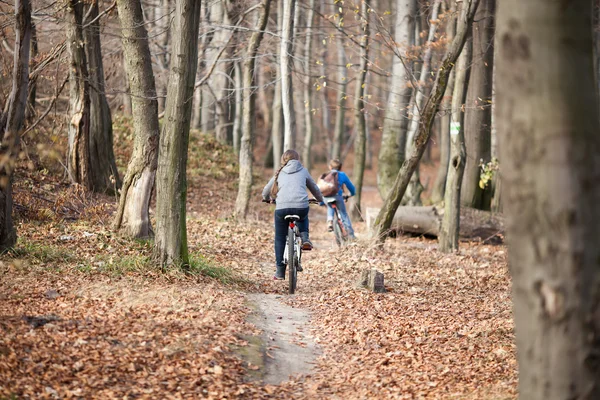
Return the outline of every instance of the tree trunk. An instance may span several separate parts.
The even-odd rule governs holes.
[[[242,219],[246,218],[251,193],[253,168],[252,164],[252,160],[254,133],[253,127],[255,92],[254,72],[257,52],[263,37],[263,32],[267,25],[270,6],[270,0],[261,0],[262,11],[257,19],[256,27],[250,38],[243,65],[243,86],[244,88],[243,121],[239,163],[239,187],[236,202],[235,211],[237,218]]]
[[[0,251],[4,252],[16,244],[17,237],[12,217],[12,208],[13,204],[12,193],[12,177],[19,152],[20,136],[26,111],[29,77],[30,46],[32,33],[31,12],[31,5],[29,0],[15,0],[15,34],[14,57],[12,84],[11,92],[7,100],[8,110],[6,118],[6,126],[2,133],[0,149],[0,156],[2,160],[0,167]]]
[[[369,7],[366,0],[361,1],[360,22],[360,27],[362,31],[362,35],[358,36],[361,45],[360,50],[359,72],[356,83],[354,111],[355,117],[355,128],[356,136],[354,144],[355,144],[353,173],[353,179],[356,190],[356,194],[353,200],[352,214],[354,218],[362,220],[361,203],[361,198],[366,157],[366,134],[365,103],[364,101],[366,78],[368,70],[368,57],[369,37],[370,33],[369,28]]]
[[[436,204],[444,200],[444,195],[448,173],[450,154],[450,124],[452,120],[451,107],[452,109],[452,96],[454,89],[456,73],[451,73],[444,97],[440,106],[443,116],[439,119],[440,125],[440,137],[439,141],[440,155],[440,161],[436,178],[433,187],[431,198],[431,203]],[[456,27],[456,18],[449,17],[446,27],[446,37],[447,41],[451,41],[454,35]],[[450,10],[445,12],[456,13],[456,4],[452,1]]]
[[[470,74],[465,112],[465,138],[467,153],[467,157],[461,193],[461,201],[463,205],[481,209],[489,210],[491,197],[489,184],[485,191],[479,186],[480,176],[480,162],[487,163],[491,158],[491,116],[492,78],[494,58],[493,53],[494,17],[496,0],[481,0],[473,26],[473,58],[470,68]]]
[[[230,81],[229,77],[232,65],[230,58],[231,51],[228,46],[223,52],[219,58],[216,65],[215,73],[211,75],[210,84],[216,96],[215,103],[215,136],[218,142],[224,144],[231,143],[231,135],[232,131],[229,94],[230,92]],[[221,24],[227,26],[231,25],[225,0],[211,3],[211,19],[217,24]],[[208,61],[212,63],[222,49],[228,45],[231,33],[227,30],[217,28],[215,35],[211,43],[211,47],[215,49],[214,56]]]
[[[281,61],[282,47],[278,45],[277,54],[277,63],[279,67],[275,68],[276,72],[272,114],[272,125],[271,130],[273,149],[273,166],[274,170],[279,168],[283,151],[284,135],[282,99],[282,86]],[[282,33],[283,19],[283,1],[277,1],[277,24],[278,32]]]
[[[448,168],[448,175],[444,198],[444,212],[439,239],[439,251],[446,253],[458,250],[460,229],[460,194],[466,159],[466,151],[464,138],[463,111],[466,95],[466,88],[468,63],[471,58],[471,48],[470,43],[466,43],[457,63],[455,74],[455,84],[452,98],[451,127],[450,138],[451,143],[450,158],[451,162]]]
[[[599,363],[600,345],[599,281],[600,277],[600,137],[600,127],[593,66],[592,15],[591,2],[586,0],[562,2],[507,0],[499,2],[497,39],[500,48],[498,61],[498,129],[507,217],[509,257],[519,373],[519,398],[529,400],[600,399]]]
[[[68,9],[66,14],[67,24],[67,46],[70,56],[69,80],[70,86],[70,118],[68,130],[68,151],[67,168],[72,182],[77,183],[91,190],[93,185],[89,151],[90,129],[90,117],[89,76],[87,68],[87,61],[84,38],[82,29],[84,9],[84,4],[78,0],[69,0]]]
[[[393,185],[394,180],[405,158],[406,133],[408,110],[411,95],[410,80],[410,62],[404,58],[407,51],[414,45],[415,37],[415,22],[417,7],[417,0],[398,0],[394,40],[395,44],[399,47],[395,52],[392,64],[391,88],[387,102],[378,161],[377,181],[379,192],[382,198],[386,199],[389,191]]]
[[[460,16],[456,35],[449,46],[438,70],[434,84],[431,91],[431,95],[423,108],[420,119],[418,132],[414,137],[414,143],[413,150],[410,156],[404,163],[397,176],[393,186],[381,209],[376,220],[375,235],[381,246],[384,242],[394,214],[400,203],[408,185],[410,179],[415,170],[428,142],[431,131],[431,126],[437,110],[443,96],[451,70],[463,47],[466,39],[469,24],[473,21],[475,10],[479,0],[466,0],[466,6]]]
[[[176,2],[173,38],[171,45],[172,54],[164,124],[160,135],[157,177],[155,258],[160,265],[187,265],[189,261],[187,244],[186,215],[187,182],[186,175],[188,146],[193,94],[198,60],[198,37],[200,17],[200,1],[192,0],[181,0]]]
[[[120,195],[119,204],[114,223],[116,229],[123,228],[127,236],[135,238],[146,238],[154,235],[149,216],[149,208],[156,175],[159,137],[158,106],[155,83],[152,67],[152,60],[140,0],[117,0],[118,12],[121,25],[121,33],[124,56],[124,63],[131,95],[133,125],[134,129],[134,148],[123,183]]]
[[[438,23],[438,16],[441,0],[436,0],[431,9],[430,26],[427,41],[425,44],[426,51],[423,55],[423,64],[420,73],[420,77],[418,85],[415,89],[415,99],[413,107],[407,135],[407,144],[405,154],[407,155],[412,153],[414,144],[414,138],[419,128],[421,116],[420,111],[423,107],[425,99],[425,93],[430,73],[433,51],[432,47],[434,42]],[[417,165],[406,191],[407,197],[406,204],[417,206],[422,204],[420,196],[424,189],[420,181],[419,166]]]
[[[121,183],[116,164],[113,149],[112,119],[105,92],[105,85],[100,38],[100,25],[98,21],[98,1],[94,0],[86,8],[84,23],[83,35],[85,42],[84,48],[88,65],[88,70],[90,105],[89,153],[90,157],[90,170],[92,189],[97,192],[114,194],[120,188]]]
[[[343,38],[340,36],[338,40],[338,46],[337,50],[338,60],[338,73],[339,87],[337,95],[337,104],[336,117],[334,129],[334,133],[332,143],[331,158],[336,159],[341,159],[345,132],[345,116],[347,79],[348,74],[346,65],[347,61]]]
[[[242,133],[243,109],[243,98],[242,87],[243,87],[241,66],[239,60],[234,63],[234,71],[235,93],[235,113],[233,129],[232,136],[233,134],[233,147],[236,154],[239,154],[240,146],[240,141]]]
[[[297,0],[282,0],[283,6],[283,12],[281,42],[280,59],[283,119],[284,123],[284,142],[283,147],[284,151],[295,148],[296,132],[296,123],[293,102],[292,67],[293,37],[292,33],[294,28],[293,23]]]
[[[312,30],[315,4],[315,0],[309,0],[308,8],[307,12],[305,52],[304,56],[305,62],[305,70],[306,76],[304,84],[304,106],[305,128],[305,136],[303,154],[302,158],[305,168],[310,172],[312,165],[312,155],[311,150],[313,139],[313,122],[312,124],[313,115],[312,108],[313,108],[311,87],[312,83],[311,72],[312,59],[311,55],[312,51]]]
[[[157,32],[157,36],[155,39],[158,49],[157,58],[162,77],[158,82],[158,102],[159,112],[164,111],[165,107],[168,78],[170,75],[168,71],[169,65],[169,50],[171,23],[172,16],[170,12],[171,10],[171,0],[158,0],[153,4],[156,4],[154,20],[156,24]]]
[[[37,82],[37,78],[29,79],[29,85],[27,102],[26,113],[26,119],[28,123],[33,122],[36,116],[35,108],[36,106]],[[35,59],[38,55],[39,51],[38,46],[38,42],[36,25],[33,22],[31,25],[31,31],[30,60],[31,64],[29,69],[32,70],[36,67],[37,62]]]

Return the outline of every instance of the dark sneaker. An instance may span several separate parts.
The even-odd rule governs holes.
[[[296,271],[300,272],[304,271],[303,270],[302,266],[298,264],[296,267]]]
[[[284,280],[285,278],[286,277],[277,276],[279,275],[274,275],[273,278],[273,280]]]
[[[307,240],[302,243],[302,250],[305,251],[311,251],[313,248],[313,246],[309,239]]]
[[[327,231],[330,232],[334,231],[333,230],[333,221],[328,221]]]

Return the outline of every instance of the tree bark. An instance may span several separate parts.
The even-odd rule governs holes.
[[[240,146],[240,142],[242,134],[243,110],[243,95],[242,90],[243,86],[241,66],[239,60],[234,63],[234,71],[235,93],[235,112],[233,130],[232,134],[233,138],[233,146],[235,153],[239,155]]]
[[[29,85],[27,102],[26,113],[26,119],[29,124],[35,120],[36,114],[35,110],[36,106],[37,82],[37,78],[31,79],[30,77],[29,81]],[[35,60],[39,53],[38,44],[37,31],[36,26],[33,22],[31,25],[30,58],[31,65],[29,69],[32,70],[37,66],[37,61]]]
[[[399,47],[394,52],[392,67],[391,87],[386,107],[380,149],[378,159],[377,184],[381,198],[386,199],[405,157],[407,117],[411,94],[410,81],[410,63],[404,59],[406,53],[415,42],[415,22],[417,7],[417,0],[397,0],[397,9],[394,40],[395,45]]]
[[[444,197],[448,173],[450,154],[450,124],[452,120],[452,96],[454,89],[456,73],[454,71],[450,76],[444,97],[440,106],[443,114],[439,121],[440,123],[440,137],[439,141],[440,155],[440,161],[431,196],[431,201],[434,205],[444,200]],[[446,39],[448,42],[452,40],[456,29],[456,18],[450,17],[446,25]],[[445,11],[451,13],[456,13],[456,3],[452,2],[450,8]]]
[[[263,33],[267,24],[270,6],[270,0],[261,0],[262,9],[257,21],[255,30],[250,38],[247,49],[243,67],[243,81],[244,93],[242,137],[241,140],[239,164],[239,187],[236,202],[235,211],[237,218],[242,219],[246,218],[251,193],[253,168],[252,161],[254,131],[252,122],[254,115],[255,87],[254,72],[257,52],[263,37]]]
[[[481,0],[473,25],[473,57],[470,69],[470,74],[465,112],[465,137],[467,156],[461,196],[462,205],[489,210],[491,198],[490,186],[485,190],[479,187],[481,169],[480,162],[487,163],[491,158],[491,116],[492,78],[494,59],[493,43],[495,6],[496,0]]]
[[[88,68],[90,107],[89,151],[90,159],[90,177],[93,190],[97,192],[114,194],[120,188],[121,184],[113,150],[113,143],[112,120],[110,109],[106,98],[104,74],[100,38],[100,25],[98,19],[98,0],[94,0],[86,7],[83,34],[85,42],[84,46]]]
[[[293,103],[292,67],[293,41],[293,23],[297,0],[281,0],[283,4],[283,12],[281,42],[280,59],[283,119],[284,125],[284,142],[283,147],[284,151],[295,148],[296,134],[296,121]]]
[[[407,136],[407,143],[405,152],[406,156],[412,153],[414,144],[414,138],[419,128],[421,116],[420,112],[423,106],[425,99],[425,93],[430,70],[433,51],[432,47],[435,40],[438,23],[438,17],[441,0],[435,0],[431,9],[430,26],[423,56],[423,62],[420,74],[418,85],[415,89],[415,100],[410,118]],[[407,198],[406,205],[418,206],[422,204],[420,196],[424,189],[420,181],[419,166],[417,165],[407,188]]]
[[[198,60],[198,38],[200,15],[200,1],[192,0],[181,0],[176,2],[173,39],[171,43],[171,63],[164,124],[160,135],[157,177],[155,258],[160,265],[187,265],[189,261],[187,244],[186,215],[187,182],[186,175],[188,146],[193,94]]]
[[[519,372],[519,398],[529,400],[600,399],[600,365],[597,361],[600,353],[600,285],[600,171],[600,126],[593,65],[592,16],[591,2],[584,0],[561,2],[507,0],[499,2],[497,38],[500,49],[497,63],[499,84],[497,93],[498,129],[504,188],[510,268]]]
[[[68,152],[67,167],[72,183],[78,183],[92,191],[93,185],[90,161],[90,148],[89,144],[90,136],[90,115],[89,78],[84,38],[82,28],[83,24],[84,4],[78,0],[69,0],[66,16],[67,22],[67,46],[70,56],[69,82],[70,86],[70,118],[68,130]]]
[[[134,149],[124,178],[119,200],[119,204],[114,223],[115,229],[123,228],[127,236],[135,238],[146,238],[154,235],[149,215],[151,196],[155,181],[157,165],[159,132],[158,111],[158,105],[147,32],[145,28],[143,15],[140,0],[117,0],[126,72],[131,96],[133,125],[134,129]]]
[[[13,74],[11,91],[7,100],[8,110],[6,117],[6,126],[2,133],[0,148],[0,156],[2,160],[0,167],[0,251],[4,252],[16,244],[17,236],[12,217],[12,208],[13,204],[12,193],[12,178],[19,152],[20,136],[26,111],[29,77],[30,46],[32,33],[31,12],[31,5],[29,0],[15,0],[15,36]]]
[[[334,133],[332,143],[331,158],[336,159],[342,159],[342,150],[344,141],[345,129],[345,111],[347,95],[346,91],[348,74],[346,65],[347,61],[343,38],[340,36],[338,39],[338,46],[337,50],[338,60],[338,72],[339,88],[337,93],[336,118],[334,128]]]
[[[304,56],[305,62],[305,70],[306,76],[304,84],[304,106],[305,128],[305,136],[303,154],[302,158],[305,168],[310,172],[312,165],[312,154],[311,149],[313,141],[313,118],[312,107],[313,109],[311,83],[312,85],[311,73],[312,59],[311,55],[312,51],[312,29],[314,16],[315,0],[309,0],[307,13],[305,50]]]
[[[450,161],[444,198],[444,216],[442,221],[438,247],[441,252],[447,253],[457,250],[459,245],[460,223],[460,195],[466,159],[466,150],[464,137],[463,114],[463,109],[466,98],[466,91],[468,63],[471,58],[471,48],[470,43],[466,43],[458,60],[455,72],[455,84],[452,99],[452,109],[451,116],[452,130],[450,136],[451,147],[450,154]]]
[[[363,0],[361,3],[360,20],[360,27],[362,31],[360,37],[360,50],[359,73],[356,82],[355,100],[354,109],[356,138],[355,139],[353,177],[354,184],[356,189],[356,194],[353,200],[352,214],[354,218],[362,220],[361,203],[361,198],[366,157],[366,135],[365,104],[364,100],[365,92],[366,78],[368,70],[368,60],[369,38],[370,33],[369,26],[369,7],[367,1]]]
[[[418,131],[414,138],[414,144],[413,151],[408,159],[404,163],[397,176],[393,186],[376,220],[374,235],[381,246],[384,242],[394,214],[400,203],[408,185],[410,179],[415,170],[427,144],[431,131],[431,127],[435,114],[443,96],[451,70],[463,47],[467,36],[468,26],[473,20],[476,7],[480,0],[466,0],[466,6],[459,18],[456,36],[449,45],[438,71],[430,96],[421,113],[420,124]]]
[[[281,62],[282,47],[278,45],[277,56],[277,63],[279,67],[275,68],[276,72],[272,114],[272,121],[271,133],[272,137],[273,165],[274,170],[278,169],[280,164],[283,151],[284,135],[282,99],[282,85]],[[277,1],[277,25],[278,31],[281,35],[283,23],[283,1]]]
[[[216,96],[215,103],[215,136],[218,142],[224,144],[228,144],[232,142],[231,138],[232,130],[230,110],[230,81],[229,77],[232,66],[230,59],[231,50],[227,47],[222,54],[217,62],[215,73],[211,75],[211,80],[210,84]],[[227,26],[231,24],[228,13],[226,1],[218,1],[211,4],[211,19],[217,23]],[[228,30],[217,28],[215,35],[212,41],[211,45],[215,50],[215,56],[209,60],[209,62],[213,62],[214,57],[228,44],[231,33]]]

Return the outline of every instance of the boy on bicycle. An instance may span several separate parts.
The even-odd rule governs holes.
[[[336,158],[331,160],[329,163],[330,173],[336,173],[338,182],[338,193],[333,197],[326,197],[327,211],[327,228],[329,232],[333,231],[334,208],[332,208],[327,200],[335,199],[343,222],[347,230],[350,239],[355,239],[355,236],[349,215],[348,215],[343,197],[343,187],[345,185],[351,196],[354,196],[356,191],[354,185],[346,174],[340,170],[343,168],[340,160]]]
[[[322,206],[324,199],[318,187],[309,173],[302,165],[299,160],[299,154],[294,150],[289,149],[281,156],[281,166],[263,189],[262,194],[264,202],[276,198],[276,207],[274,216],[275,228],[275,246],[276,272],[274,279],[280,280],[285,278],[285,266],[283,262],[283,255],[285,247],[288,227],[288,222],[284,219],[286,215],[296,215],[301,218],[297,223],[302,242],[302,250],[312,250],[312,244],[309,239],[309,222],[308,218],[309,206],[309,200],[306,189],[308,188],[315,198]],[[303,270],[298,267],[298,271]]]

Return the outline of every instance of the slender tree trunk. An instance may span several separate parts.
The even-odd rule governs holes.
[[[270,6],[270,0],[261,0],[262,11],[258,17],[255,30],[251,36],[248,45],[243,67],[243,81],[244,93],[242,137],[241,140],[239,164],[239,187],[236,202],[235,210],[237,218],[246,219],[251,192],[252,182],[252,173],[253,169],[252,162],[254,131],[252,122],[254,117],[255,84],[254,73],[257,52],[263,37],[263,32],[267,25]]]
[[[240,141],[242,133],[243,109],[243,96],[242,87],[243,87],[241,66],[239,61],[234,62],[234,71],[235,93],[235,113],[233,129],[233,147],[236,154],[239,154],[240,146]]]
[[[296,132],[296,123],[293,102],[292,68],[293,40],[293,23],[297,0],[281,0],[283,4],[283,12],[281,42],[280,59],[283,119],[284,123],[284,140],[283,149],[286,150],[295,148]]]
[[[119,206],[114,223],[116,229],[123,228],[128,237],[139,238],[146,238],[154,235],[149,215],[151,196],[155,181],[157,165],[159,133],[158,106],[151,56],[140,0],[117,0],[120,23],[125,65],[131,96],[133,125],[134,129],[134,149],[124,178],[120,196]]]
[[[431,200],[433,204],[440,203],[444,198],[449,165],[450,153],[450,124],[452,120],[452,102],[456,73],[451,73],[445,95],[440,107],[444,115],[440,119],[440,163],[432,191]],[[456,18],[449,18],[446,27],[446,38],[449,42],[453,38],[456,27]],[[454,13],[456,9],[455,3],[451,1],[451,7],[449,12]]]
[[[427,41],[425,44],[426,51],[423,55],[423,64],[420,73],[420,77],[418,86],[415,90],[415,101],[413,107],[407,135],[407,144],[405,154],[407,155],[413,153],[414,138],[419,128],[421,116],[420,112],[423,107],[425,100],[425,93],[431,67],[431,62],[433,53],[432,48],[434,42],[438,24],[438,16],[441,0],[435,0],[431,11],[430,26]],[[406,205],[419,206],[422,204],[420,196],[424,189],[420,181],[419,166],[417,165],[409,184],[406,195],[407,198]]]
[[[30,46],[32,33],[31,12],[31,5],[29,0],[15,0],[15,36],[13,72],[11,92],[7,100],[8,110],[5,129],[2,133],[0,149],[0,156],[2,161],[0,165],[0,251],[3,252],[15,245],[17,237],[12,217],[12,208],[13,204],[12,193],[12,178],[15,165],[19,152],[20,136],[26,111],[29,77]]]
[[[479,162],[488,163],[491,158],[491,116],[492,78],[494,58],[493,53],[494,17],[496,0],[481,0],[473,26],[473,60],[471,64],[465,115],[465,137],[467,153],[467,158],[461,194],[461,201],[463,205],[475,208],[489,210],[491,197],[489,184],[486,191],[479,186],[481,168]]]
[[[464,138],[463,109],[466,98],[468,62],[471,58],[471,46],[468,41],[464,47],[457,63],[455,73],[455,83],[452,98],[450,143],[451,147],[447,181],[444,198],[444,213],[441,225],[439,239],[439,251],[446,253],[457,250],[459,245],[460,223],[460,194],[466,159],[466,150]]]
[[[353,200],[352,214],[354,218],[362,220],[361,199],[366,157],[366,131],[365,108],[365,92],[366,78],[368,70],[368,59],[369,37],[370,33],[369,28],[369,7],[367,1],[363,0],[361,3],[360,20],[360,26],[362,31],[359,37],[361,46],[360,51],[359,73],[357,78],[356,85],[354,110],[355,118],[355,127],[356,135],[355,142],[353,178],[356,190],[356,194]]]
[[[529,400],[600,399],[600,367],[598,363],[600,322],[600,245],[600,127],[593,66],[591,2],[586,0],[559,2],[507,0],[499,2],[497,35],[500,48],[498,61],[498,128],[503,175],[509,254],[519,374],[519,398]]]
[[[408,110],[411,94],[411,89],[409,84],[411,71],[409,61],[405,59],[406,53],[415,42],[415,21],[417,6],[416,0],[398,0],[395,28],[394,42],[397,46],[392,63],[392,70],[391,85],[384,118],[381,144],[378,159],[377,181],[379,192],[382,198],[386,199],[389,191],[399,170],[405,158],[406,133]]]
[[[312,59],[311,55],[313,47],[312,46],[312,32],[315,3],[315,0],[309,0],[308,8],[307,12],[305,52],[304,56],[305,62],[305,70],[306,76],[304,84],[304,100],[305,136],[303,154],[302,159],[305,167],[309,172],[312,167],[312,155],[311,150],[313,139],[313,116],[312,109],[313,107],[311,85],[312,85],[311,72]]]
[[[69,0],[66,16],[67,20],[67,46],[70,56],[69,80],[70,86],[70,118],[68,130],[68,151],[67,168],[72,182],[80,184],[89,189],[93,188],[89,151],[90,129],[90,117],[89,76],[87,68],[87,61],[84,38],[82,29],[84,9],[84,4],[78,0]]]
[[[29,80],[29,86],[27,102],[26,113],[26,120],[29,122],[33,122],[36,116],[35,108],[36,104],[37,84],[37,77]],[[37,32],[36,25],[32,23],[31,26],[31,32],[30,59],[31,64],[29,69],[32,70],[36,67],[37,61],[35,60],[39,53],[38,44]]]
[[[231,143],[231,138],[232,128],[231,124],[229,91],[230,87],[230,81],[229,77],[232,64],[229,60],[231,52],[229,48],[226,48],[217,62],[216,68],[210,79],[210,84],[216,96],[215,103],[215,136],[218,142],[225,144]],[[218,1],[211,4],[211,19],[217,23],[222,24],[226,26],[231,25],[229,18],[225,1]],[[217,30],[211,44],[215,51],[215,56],[208,61],[212,63],[214,58],[228,43],[231,34],[228,30],[216,28]]]
[[[281,62],[282,47],[278,45],[277,52],[277,62],[274,93],[272,115],[272,128],[271,132],[272,138],[273,164],[273,169],[278,169],[283,151],[284,135],[282,99],[282,85]],[[277,30],[281,35],[283,23],[283,1],[277,1]]]
[[[90,171],[93,190],[99,192],[115,193],[120,188],[121,183],[116,164],[113,147],[112,119],[105,92],[105,83],[100,38],[100,25],[98,21],[98,0],[93,0],[86,9],[86,18],[83,23],[88,26],[83,29],[88,70],[90,105],[90,134],[89,141]]]
[[[331,154],[333,159],[341,159],[345,130],[345,111],[347,94],[346,94],[348,71],[346,65],[347,61],[343,38],[340,36],[338,40],[338,47],[337,51],[338,59],[338,78],[339,82],[337,96],[337,106]]]
[[[174,30],[171,48],[172,55],[164,124],[160,135],[157,175],[155,257],[160,265],[187,265],[189,261],[187,243],[186,216],[187,181],[186,176],[188,147],[193,95],[198,59],[198,37],[200,17],[200,0],[180,0],[175,3]]]
[[[432,123],[446,88],[450,72],[460,53],[465,43],[469,24],[473,21],[475,10],[479,0],[466,0],[464,9],[459,18],[456,35],[449,45],[445,55],[437,72],[435,81],[429,98],[421,114],[419,130],[414,137],[413,151],[404,163],[397,176],[393,186],[380,211],[375,221],[374,234],[380,244],[384,242],[396,211],[401,201],[410,180],[424,151],[430,136]]]
[[[157,35],[155,42],[158,48],[158,55],[159,67],[162,73],[162,79],[159,80],[158,85],[158,102],[159,112],[164,111],[165,107],[168,78],[170,75],[168,71],[169,65],[169,55],[170,51],[169,47],[170,39],[171,22],[172,16],[170,15],[171,7],[171,0],[157,0],[155,3],[155,22],[157,26]]]

